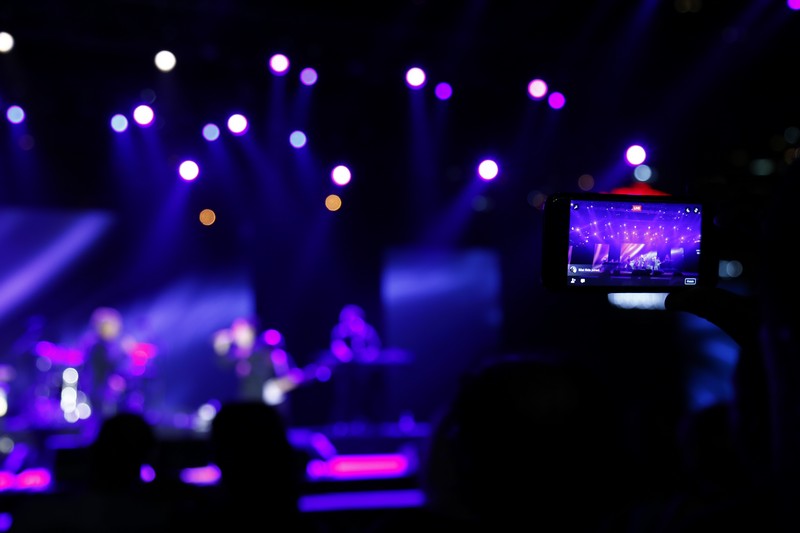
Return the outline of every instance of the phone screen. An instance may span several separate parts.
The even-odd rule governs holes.
[[[708,226],[703,202],[669,197],[651,196],[588,194],[561,196],[545,208],[553,210],[547,230],[551,235],[545,239],[547,283],[551,288],[562,289],[600,288],[608,291],[665,292],[693,287],[711,282],[707,277],[711,277],[708,259],[704,257],[704,233]]]

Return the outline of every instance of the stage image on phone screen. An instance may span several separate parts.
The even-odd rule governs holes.
[[[667,202],[637,202],[634,197],[629,202],[573,199],[569,208],[569,240],[567,264],[567,284],[572,285],[627,287],[638,286],[651,287],[655,292],[661,288],[697,286],[700,269],[702,214],[702,204]]]

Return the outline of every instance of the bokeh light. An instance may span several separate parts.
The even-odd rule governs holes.
[[[314,85],[318,80],[318,75],[315,69],[308,67],[303,69],[300,73],[299,78],[302,84],[308,86]]]
[[[527,203],[536,209],[543,209],[547,199],[547,195],[541,191],[535,190],[530,192],[527,196]]]
[[[642,182],[646,182],[650,180],[653,176],[653,172],[650,166],[643,164],[639,164],[634,170],[634,177],[637,181]]]
[[[417,67],[411,67],[407,72],[405,78],[408,86],[413,89],[419,89],[425,86],[426,80],[426,74],[421,68]]]
[[[156,471],[151,465],[147,464],[143,464],[140,469],[140,479],[145,483],[149,483],[154,481],[156,477]]]
[[[274,54],[269,60],[269,67],[272,72],[276,75],[280,76],[285,75],[289,71],[290,63],[288,57],[283,54]]]
[[[306,135],[301,131],[297,130],[292,132],[289,137],[289,141],[291,145],[295,148],[301,148],[306,145],[307,139]]]
[[[211,209],[207,208],[202,210],[199,214],[199,220],[203,225],[208,226],[212,225],[216,220],[216,213]]]
[[[642,164],[646,159],[646,152],[644,148],[640,145],[636,144],[637,145],[631,145],[626,151],[625,156],[627,163],[634,166]]]
[[[120,133],[126,131],[129,125],[128,119],[124,115],[120,114],[116,114],[111,117],[110,124],[111,128],[116,132]]]
[[[191,160],[186,160],[179,165],[179,174],[181,178],[187,181],[191,181],[196,179],[199,175],[200,170],[198,164]]]
[[[546,95],[548,91],[548,87],[546,82],[540,79],[534,79],[529,82],[527,89],[529,97],[535,100],[540,100]]]
[[[485,180],[492,180],[497,177],[499,171],[499,167],[497,163],[492,160],[488,159],[481,162],[478,166],[478,173],[479,177]]]
[[[451,85],[445,82],[441,82],[436,85],[434,92],[436,97],[440,100],[447,100],[452,97],[453,91]]]
[[[264,331],[262,336],[265,343],[270,346],[277,346],[281,344],[282,338],[282,334],[278,330],[274,329],[268,329]]]
[[[491,208],[492,204],[489,198],[483,195],[476,195],[472,200],[472,209],[477,212],[483,212],[487,211]]]
[[[326,197],[325,201],[325,205],[328,210],[334,212],[339,210],[342,206],[342,200],[337,194],[331,194]]]
[[[595,185],[595,181],[594,177],[590,174],[582,174],[578,179],[578,187],[583,191],[591,191]]]
[[[15,124],[19,124],[24,121],[26,116],[24,110],[20,106],[16,105],[12,105],[7,109],[6,116],[9,122]]]
[[[141,104],[134,109],[133,116],[134,120],[138,125],[143,126],[148,126],[152,124],[155,117],[153,109],[149,106],[145,104]]]
[[[342,186],[346,185],[350,182],[352,177],[351,172],[346,166],[342,165],[338,165],[332,170],[331,174],[331,178],[333,182],[337,185]]]
[[[566,98],[562,93],[558,92],[554,92],[549,95],[547,100],[550,107],[556,110],[561,109],[565,106],[566,102]]]
[[[11,51],[14,47],[14,37],[9,33],[4,31],[0,33],[0,53],[7,53]]]
[[[728,279],[741,277],[744,271],[743,265],[740,261],[734,260],[723,260],[719,262],[718,270],[719,278]]]
[[[217,125],[212,123],[208,123],[203,127],[202,132],[203,137],[208,141],[212,142],[217,140],[220,135],[220,130]]]
[[[163,50],[158,52],[155,56],[154,61],[155,65],[160,71],[165,72],[170,72],[175,68],[176,64],[176,57],[171,51]]]
[[[247,132],[248,126],[248,122],[245,116],[237,113],[230,116],[227,122],[228,130],[235,135],[242,135]]]

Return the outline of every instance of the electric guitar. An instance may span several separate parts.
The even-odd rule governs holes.
[[[262,391],[262,397],[266,404],[277,405],[284,402],[287,394],[301,386],[314,382],[324,382],[330,379],[335,368],[340,365],[349,363],[332,355],[330,351],[324,351],[316,362],[301,368],[293,368],[283,375],[274,377],[265,381]],[[408,364],[411,360],[410,352],[401,349],[392,348],[381,350],[379,357],[373,360],[360,362],[355,364],[388,365]]]
[[[284,402],[288,393],[306,384],[317,381],[327,381],[331,378],[333,364],[313,363],[302,368],[293,368],[283,375],[274,377],[265,381],[262,391],[262,398],[264,402],[270,405],[278,405]]]

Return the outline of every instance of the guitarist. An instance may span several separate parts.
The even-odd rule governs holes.
[[[226,364],[232,364],[238,381],[237,399],[242,400],[255,400],[276,405],[284,401],[283,395],[277,395],[280,391],[274,392],[272,396],[267,397],[265,393],[267,384],[282,378],[288,379],[296,365],[293,359],[285,350],[283,336],[276,330],[269,328],[259,335],[255,318],[236,317],[230,327],[216,332],[213,340],[214,350]]]
[[[92,313],[90,319],[91,329],[85,341],[85,357],[81,371],[81,387],[86,391],[93,414],[100,419],[116,413],[121,394],[124,388],[121,370],[127,357],[122,347],[123,320],[120,311],[112,307],[97,307]]]

